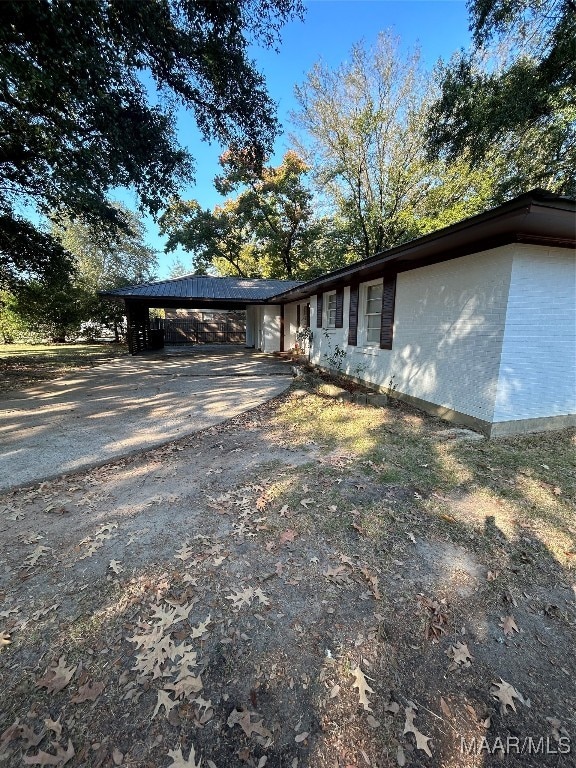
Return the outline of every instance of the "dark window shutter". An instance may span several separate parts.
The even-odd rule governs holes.
[[[382,304],[380,344],[380,349],[392,349],[393,337],[394,313],[396,285],[396,275],[392,275],[388,277],[384,277],[383,287]]]
[[[308,302],[306,305],[306,328],[310,328],[310,305]]]
[[[319,293],[317,296],[317,311],[316,324],[317,328],[321,328],[323,320],[323,294]]]
[[[358,284],[353,284],[350,288],[349,324],[348,339],[348,344],[352,346],[357,346],[357,341],[358,309],[359,303],[359,288]]]
[[[300,328],[301,322],[301,308],[300,304],[297,304],[296,311],[296,324],[297,328]]]
[[[344,293],[343,288],[336,290],[336,305],[335,328],[343,328],[343,301]]]

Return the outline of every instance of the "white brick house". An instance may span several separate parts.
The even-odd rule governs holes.
[[[298,330],[307,327],[312,331],[311,358],[318,366],[334,367],[337,361],[347,374],[458,423],[467,424],[492,436],[576,425],[576,205],[574,200],[536,189],[487,212],[306,282],[189,275],[181,278],[109,291],[106,296],[125,302],[133,355],[149,348],[149,307],[246,310],[246,345],[267,352],[281,352],[296,346]]]
[[[576,425],[576,315],[575,202],[537,190],[481,215],[304,284],[270,300],[283,302],[284,338],[277,345],[289,350],[296,342],[297,313],[302,321],[306,303],[310,304],[310,322],[313,335],[310,358],[319,366],[333,367],[335,349],[341,350],[341,370],[410,402],[453,421],[470,425],[492,436]]]

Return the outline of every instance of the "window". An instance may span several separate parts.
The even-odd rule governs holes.
[[[382,281],[378,283],[366,286],[365,317],[365,338],[367,344],[380,343],[382,301],[383,287]]]
[[[331,293],[327,294],[326,309],[326,324],[328,328],[336,328],[337,304],[337,300],[336,291]]]

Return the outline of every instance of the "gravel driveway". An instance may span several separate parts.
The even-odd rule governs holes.
[[[276,358],[235,346],[212,345],[169,349],[150,355],[126,358],[106,363],[82,374],[36,385],[23,391],[6,393],[0,397],[0,486],[1,490],[105,462],[112,458],[130,454],[209,427],[256,406],[286,390],[291,380],[290,364]]]

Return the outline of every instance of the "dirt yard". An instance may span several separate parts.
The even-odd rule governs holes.
[[[576,600],[575,435],[573,431],[488,442],[451,429],[447,424],[400,405],[380,409],[330,401],[301,388],[220,426],[128,459],[0,496],[0,765],[203,767],[331,768],[413,766],[453,768],[576,766]]]

